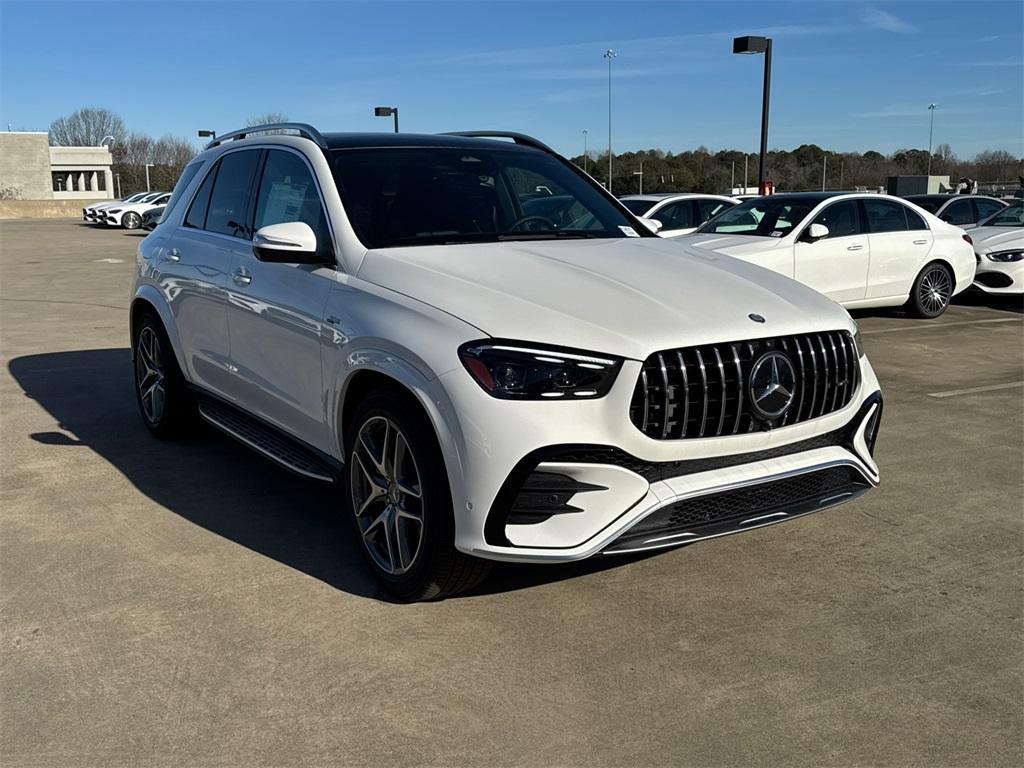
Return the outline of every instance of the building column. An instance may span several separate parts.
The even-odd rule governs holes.
[[[91,192],[98,192],[98,176],[96,171],[92,171],[90,175],[90,186],[89,188]]]
[[[105,179],[106,197],[112,200],[115,196],[115,193],[113,179],[113,172],[108,168],[104,170]]]
[[[80,171],[78,174],[79,182],[79,187],[78,191],[81,192],[86,191],[86,175],[84,171]]]
[[[69,172],[67,175],[67,179],[65,189],[65,191],[69,192],[74,191],[74,178],[73,174]]]

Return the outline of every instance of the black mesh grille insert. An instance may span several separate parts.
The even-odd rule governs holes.
[[[752,432],[760,428],[783,426],[813,419],[841,409],[849,403],[859,383],[858,354],[851,335],[845,331],[825,331],[815,333],[715,344],[661,351],[650,356],[645,362],[637,382],[630,408],[630,420],[647,436],[657,439],[672,439],[721,436]],[[782,351],[791,360],[796,376],[796,389],[792,405],[784,415],[771,423],[758,419],[749,408],[749,375],[755,361],[770,350]]]
[[[858,471],[850,467],[835,467],[763,484],[680,501],[656,511],[629,530],[626,535],[630,538],[687,531],[728,521],[740,521],[748,518],[822,502],[833,496],[866,488],[870,485]]]

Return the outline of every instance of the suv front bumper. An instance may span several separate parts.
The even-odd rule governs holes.
[[[463,445],[446,450],[456,521],[456,546],[463,552],[490,559],[530,562],[565,562],[597,555],[668,547],[779,522],[852,500],[879,483],[879,472],[871,455],[883,408],[877,380],[866,358],[861,358],[861,384],[848,406],[827,416],[766,432],[715,438],[667,440],[648,439],[628,421],[627,403],[636,377],[626,364],[608,397],[583,403],[533,403],[493,401],[461,370],[442,376],[459,418]],[[485,424],[495,405],[518,414],[515,426]],[[487,397],[486,407],[461,406],[460,399]],[[461,380],[462,376],[472,386],[461,392]],[[502,442],[490,442],[489,435],[502,435]],[[463,415],[471,412],[480,416],[472,422]]]

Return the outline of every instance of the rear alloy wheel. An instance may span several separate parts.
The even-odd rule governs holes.
[[[124,214],[121,221],[123,227],[130,230],[138,229],[141,224],[141,217],[136,212],[129,211]]]
[[[136,397],[143,420],[149,430],[159,438],[169,438],[181,436],[192,428],[196,422],[195,401],[187,389],[173,350],[162,325],[157,317],[151,312],[146,312],[138,320],[133,343],[134,359],[134,378]]]
[[[940,316],[948,307],[952,297],[954,284],[953,279],[948,268],[936,262],[926,266],[917,277],[914,283],[909,303],[909,307],[917,316],[928,319]]]
[[[436,599],[462,592],[478,584],[489,570],[489,562],[462,554],[454,548],[454,521],[450,492],[443,457],[430,421],[414,401],[396,391],[381,391],[368,396],[356,406],[346,438],[345,490],[353,524],[368,564],[387,589],[402,600],[415,601]]]

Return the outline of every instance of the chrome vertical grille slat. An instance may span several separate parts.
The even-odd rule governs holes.
[[[630,419],[646,435],[655,439],[677,439],[727,436],[771,428],[780,428],[817,418],[847,407],[859,384],[860,365],[850,332],[830,331],[664,350],[652,354],[642,366],[630,410]],[[753,414],[748,392],[750,371],[755,361],[770,350],[782,351],[790,359],[795,375],[794,400],[786,413],[770,423]]]
[[[703,437],[705,432],[705,426],[708,415],[708,380],[705,365],[700,350],[695,349],[699,369],[701,374],[703,406],[698,437]]]

